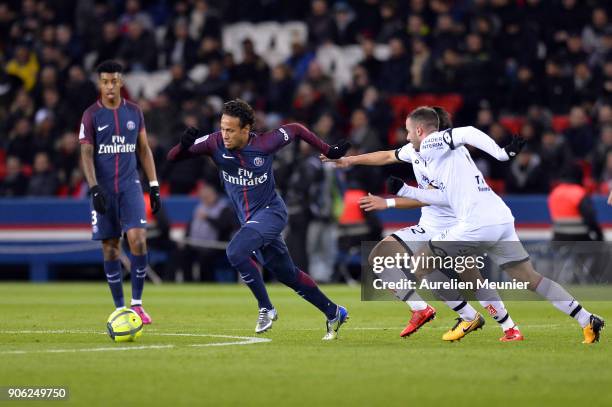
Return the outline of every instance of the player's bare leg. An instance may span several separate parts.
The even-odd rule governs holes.
[[[488,312],[491,317],[499,324],[505,334],[499,340],[503,342],[520,341],[524,339],[519,329],[510,316],[497,290],[488,288],[479,288],[475,290],[475,297],[479,302]],[[465,269],[462,273],[458,273],[459,277],[464,281],[473,283],[473,287],[477,287],[476,281],[484,282],[484,278],[480,272],[476,267],[470,267]]]
[[[528,288],[546,299],[559,310],[575,319],[583,329],[584,339],[583,343],[593,343],[599,341],[600,333],[606,322],[600,317],[587,311],[576,299],[559,284],[539,274],[534,268],[530,260],[528,260],[504,269],[511,277],[519,281],[528,282]]]
[[[146,231],[144,228],[132,228],[126,232],[131,254],[131,268],[130,272],[131,278],[132,293],[131,308],[141,317],[143,324],[151,324],[153,319],[147,314],[142,305],[142,295],[148,266],[147,262]]]
[[[410,289],[404,290],[392,290],[395,297],[404,302],[409,306],[412,312],[412,316],[406,327],[400,332],[400,337],[407,337],[414,333],[428,322],[434,320],[436,313],[435,309],[422,299],[416,290]],[[406,250],[398,240],[392,236],[388,236],[378,243],[371,252],[368,260],[370,265],[372,265],[375,257],[380,257],[395,256],[396,253],[406,253]],[[403,271],[396,268],[387,268],[382,272],[381,276],[384,281],[392,281],[396,282],[408,277]]]

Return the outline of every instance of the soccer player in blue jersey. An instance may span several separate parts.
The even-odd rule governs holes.
[[[221,120],[221,130],[207,135],[194,128],[187,129],[182,136],[179,144],[172,148],[168,155],[170,162],[203,155],[209,155],[219,168],[221,179],[240,221],[241,227],[229,244],[227,251],[227,258],[257,299],[259,310],[256,332],[261,333],[271,328],[273,321],[277,319],[277,313],[270,300],[261,275],[254,260],[254,253],[258,252],[264,267],[274,273],[278,280],[291,288],[325,314],[327,331],[324,340],[336,339],[339,327],[348,319],[348,311],[343,307],[337,305],[324,295],[308,275],[296,267],[281,236],[282,231],[286,225],[288,216],[285,204],[275,190],[275,183],[272,168],[274,153],[297,138],[303,140],[328,157],[342,157],[351,145],[345,141],[331,147],[300,124],[283,125],[279,129],[259,134],[252,132],[255,117],[252,108],[244,101],[237,99],[224,104]]]
[[[115,305],[119,310],[125,306],[123,294],[119,242],[122,233],[126,232],[131,254],[131,273],[132,293],[131,308],[138,313],[145,325],[153,322],[142,306],[142,296],[147,267],[146,228],[145,203],[137,169],[137,157],[150,183],[150,202],[153,213],[157,212],[161,205],[159,189],[153,157],[149,146],[142,112],[136,104],[120,97],[120,92],[122,85],[122,66],[114,61],[104,61],[97,68],[100,98],[83,113],[79,136],[84,174],[89,185],[92,198],[91,205],[92,240],[101,240],[104,258],[104,269]]]

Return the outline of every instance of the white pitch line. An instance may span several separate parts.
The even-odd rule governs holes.
[[[246,345],[260,343],[271,342],[272,340],[268,338],[262,338],[241,336],[191,333],[176,333],[154,332],[148,332],[147,335],[160,336],[177,336],[200,337],[207,337],[233,339],[238,339],[238,341],[205,343],[201,344],[191,344],[186,346],[193,347],[206,347],[221,346]],[[164,345],[144,345],[136,346],[114,347],[81,348],[73,349],[59,349],[25,350],[0,351],[0,354],[17,354],[40,353],[64,353],[87,352],[114,351],[157,349],[165,349],[176,348],[177,346],[173,344],[168,344]],[[104,335],[107,333],[96,331],[70,330],[2,330],[0,334],[100,334]]]

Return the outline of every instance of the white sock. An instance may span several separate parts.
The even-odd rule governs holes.
[[[116,311],[121,310],[125,308],[125,306],[121,306],[123,307],[118,307],[117,306]]]
[[[453,310],[457,312],[464,321],[472,321],[476,318],[477,312],[470,304],[463,300],[458,300],[454,301],[444,301],[446,305],[450,307]]]
[[[500,325],[503,331],[505,331],[515,326],[515,324],[505,307],[505,305],[501,299],[497,291],[495,290],[484,288],[480,288],[476,290],[475,295],[482,307],[486,309],[491,317]]]
[[[577,321],[584,329],[589,323],[591,313],[584,309],[574,297],[570,294],[559,284],[543,276],[535,291],[554,305],[559,310],[577,320]]]
[[[413,311],[420,311],[426,309],[428,305],[416,291],[414,291],[405,301],[411,309]]]
[[[133,299],[132,298],[131,303],[132,306],[137,305],[142,305],[142,300],[139,300]]]
[[[393,290],[394,296],[400,300],[406,302],[412,311],[418,311],[426,308],[427,304],[415,290],[407,289],[401,289],[399,290]],[[410,278],[401,270],[397,268],[385,268],[381,274],[381,279],[386,282],[399,282]]]

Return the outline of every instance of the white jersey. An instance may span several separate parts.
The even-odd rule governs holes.
[[[418,153],[422,160],[428,176],[432,184],[439,189],[419,189],[411,188],[406,196],[433,205],[449,205],[457,221],[476,228],[484,226],[515,222],[510,210],[500,197],[487,185],[483,175],[474,163],[464,144],[470,144],[488,153],[499,160],[509,160],[508,155],[489,136],[473,127],[462,127],[432,133],[423,139]],[[397,152],[398,158],[405,160],[410,149],[405,146]]]
[[[457,223],[457,219],[452,209],[447,205],[433,205],[421,207],[421,216],[418,224],[428,230],[445,230]],[[428,175],[424,160],[410,143],[395,151],[398,160],[412,164],[413,171],[419,188],[423,189],[427,189],[431,186],[436,186],[432,182]],[[396,195],[403,196],[407,187],[405,184]]]

